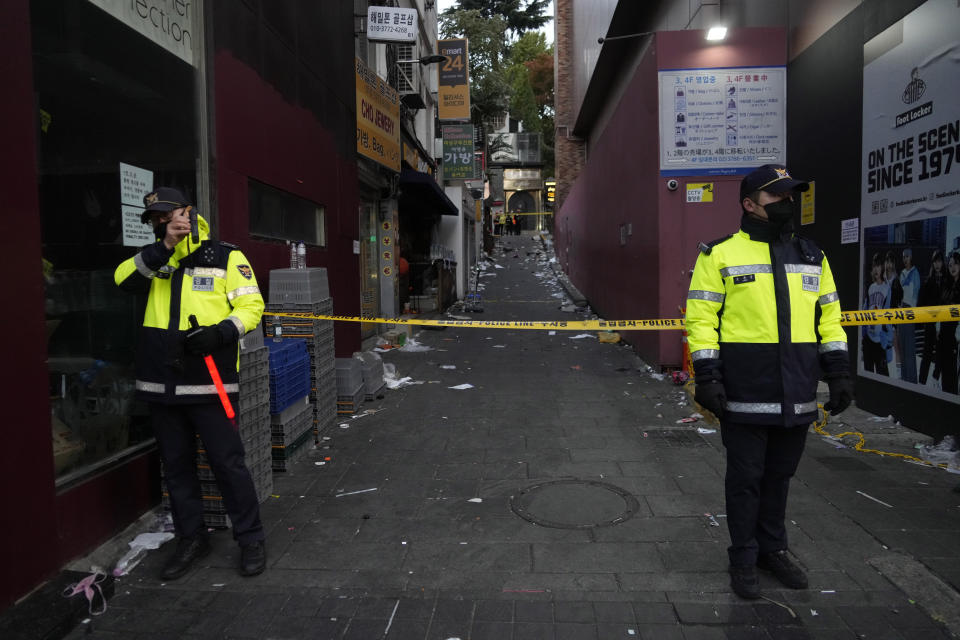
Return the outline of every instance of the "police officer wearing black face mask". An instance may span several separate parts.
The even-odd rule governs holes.
[[[156,239],[117,267],[114,281],[123,290],[148,293],[137,349],[135,395],[149,405],[152,425],[162,460],[178,542],[175,551],[161,571],[162,580],[179,579],[212,550],[204,522],[202,492],[197,473],[197,434],[201,438],[210,465],[223,496],[223,505],[231,520],[233,536],[240,546],[240,573],[246,577],[262,573],[266,566],[265,538],[254,481],[245,463],[241,436],[226,415],[204,360],[208,355],[217,367],[223,388],[236,407],[238,390],[238,341],[248,331],[256,329],[265,306],[251,265],[237,246],[213,240],[208,222],[195,212],[179,189],[160,187],[145,196],[141,222],[152,225]]]
[[[739,232],[701,247],[688,294],[686,323],[696,382],[695,400],[720,419],[722,439],[727,455],[725,489],[728,527],[731,541],[728,551],[732,590],[743,598],[760,598],[758,568],[769,571],[788,588],[807,588],[807,575],[787,556],[788,542],[784,522],[789,483],[801,459],[809,426],[817,417],[816,388],[821,377],[829,383],[830,399],[823,408],[833,414],[843,411],[853,399],[846,335],[840,324],[840,304],[828,259],[812,241],[793,234],[793,218],[799,210],[801,193],[809,188],[808,183],[793,179],[784,165],[765,165],[748,174],[741,182],[740,202],[743,213]]]

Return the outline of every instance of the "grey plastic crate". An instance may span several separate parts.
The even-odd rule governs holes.
[[[354,358],[337,358],[335,362],[336,364],[336,378],[338,395],[350,395],[357,387],[363,383],[362,363],[358,360]]]
[[[246,333],[239,341],[241,353],[258,349],[264,346],[264,340],[263,325],[261,321],[252,331]]]
[[[304,396],[303,398],[294,402],[280,413],[270,415],[270,420],[271,424],[283,424],[290,421],[305,411],[309,408],[309,396]]]
[[[279,304],[309,304],[322,301],[329,298],[329,287],[326,268],[288,269],[272,269],[269,274],[269,301],[270,305]]]

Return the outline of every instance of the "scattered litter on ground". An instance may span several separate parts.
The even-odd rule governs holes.
[[[374,488],[367,489],[350,492],[342,493],[338,493],[335,497],[339,498],[340,497],[352,495],[369,492],[375,491],[379,488],[374,487]]]
[[[960,451],[956,451],[956,441],[953,435],[946,435],[940,442],[935,445],[916,445],[916,448],[923,459],[934,464],[947,464],[948,466],[960,469]]]
[[[396,376],[396,366],[391,363],[384,363],[384,382],[389,389],[395,389],[410,385],[423,384],[423,381],[413,381],[411,377],[407,376],[399,379]]]
[[[118,561],[112,573],[116,577],[125,575],[135,567],[146,555],[146,550],[153,550],[158,548],[165,542],[174,538],[174,534],[170,532],[150,532],[137,535],[133,540],[128,543],[130,550],[123,556]]]
[[[690,379],[689,374],[685,371],[676,371],[672,372],[673,385],[681,386],[687,383]]]
[[[441,365],[441,367],[440,368],[448,370],[453,370],[457,368],[456,365]]]
[[[421,343],[412,338],[408,338],[402,347],[398,347],[400,351],[411,352],[419,352],[433,350],[433,347],[428,346]]]
[[[482,503],[482,498],[472,498],[468,500],[468,502],[475,503]]]
[[[588,338],[596,338],[596,336],[589,334],[583,333],[585,334],[579,334],[575,336],[571,336],[570,339],[573,340]]]
[[[465,383],[459,385],[448,387],[449,389],[460,390],[464,390],[474,388],[473,384]]]
[[[552,330],[548,332],[548,335],[552,336],[556,335],[556,331]]]
[[[665,377],[663,374],[662,374],[651,372],[650,375],[653,378],[659,381],[663,381]]]
[[[92,615],[96,616],[105,612],[107,608],[107,603],[106,598],[103,594],[100,585],[106,578],[106,574],[99,570],[95,570],[78,582],[68,586],[62,593],[63,597],[68,598],[81,593],[85,596],[88,601],[88,612]],[[98,609],[95,603],[97,599],[97,595],[102,606]]]
[[[704,435],[716,433],[716,429],[712,429],[701,427],[697,427],[699,428],[697,430],[699,434]]]
[[[570,368],[573,370],[582,370],[582,366],[580,365],[572,365]]]
[[[861,491],[857,490],[856,493],[861,495],[873,501],[885,506],[889,508],[893,508],[893,506],[883,501],[869,495]]]
[[[869,421],[876,422],[891,422],[894,420],[892,414],[887,416],[872,416],[868,418]]]
[[[496,344],[498,345],[493,345],[493,348],[506,348],[506,345],[502,344]]]
[[[710,526],[714,526],[719,527],[720,525],[719,523],[713,515],[709,513],[705,513],[704,515],[709,519]]]
[[[598,341],[601,343],[607,343],[612,344],[616,343],[620,341],[620,334],[616,332],[600,331],[597,335]]]

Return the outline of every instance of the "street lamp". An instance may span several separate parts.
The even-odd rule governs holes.
[[[406,64],[418,63],[424,66],[430,64],[446,62],[449,59],[448,56],[437,54],[432,54],[415,59],[405,60],[397,60],[396,65],[399,72],[406,81],[407,85],[412,88],[415,86],[401,65]],[[418,90],[414,92],[401,95],[401,102],[410,109],[422,109],[426,106]]]
[[[448,60],[448,56],[437,54],[431,54],[433,55],[424,56],[417,59],[405,60],[398,60],[396,64],[405,63],[411,63],[418,62],[422,65],[425,65],[435,63],[444,62]]]

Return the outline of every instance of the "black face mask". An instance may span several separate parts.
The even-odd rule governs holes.
[[[776,226],[780,226],[793,219],[794,214],[798,209],[798,203],[788,199],[784,199],[776,202],[772,202],[762,206],[767,215],[770,223]]]

